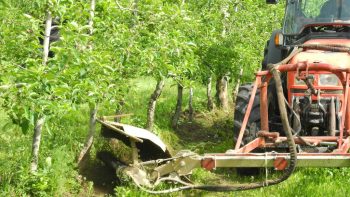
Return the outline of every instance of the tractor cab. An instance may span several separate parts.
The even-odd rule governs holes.
[[[282,31],[283,37],[284,37],[282,45],[292,45],[304,43],[306,40],[319,37],[348,37],[350,30],[350,1],[344,0],[287,0],[286,5],[284,23]]]

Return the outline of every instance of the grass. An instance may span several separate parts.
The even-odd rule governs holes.
[[[98,190],[97,185],[91,182],[92,178],[87,174],[79,175],[79,169],[76,163],[76,157],[83,145],[88,127],[88,106],[81,106],[80,110],[68,112],[61,117],[52,117],[45,125],[42,141],[39,168],[38,174],[29,173],[29,167],[31,151],[31,133],[23,134],[17,126],[11,124],[4,112],[0,110],[0,127],[2,131],[0,135],[0,196],[83,196],[102,195],[111,191]],[[175,132],[170,126],[170,120],[176,101],[177,88],[174,82],[168,80],[157,105],[156,116],[156,132],[167,144],[171,146],[174,153],[182,149],[188,149],[197,153],[216,152],[223,152],[232,147],[233,126],[232,121],[232,112],[225,112],[217,111],[209,112],[205,110],[205,89],[199,85],[195,88],[194,107],[196,111],[195,122],[188,123],[185,112],[182,116],[179,127]],[[349,196],[350,172],[349,168],[321,169],[306,168],[297,170],[287,181],[275,186],[248,191],[223,193],[223,192],[216,193],[197,191],[187,191],[170,194],[165,196],[269,196]],[[141,127],[145,126],[147,102],[155,86],[155,81],[149,78],[144,78],[131,81],[129,93],[125,97],[124,113],[133,113],[131,117],[123,118],[122,122]],[[234,170],[218,170],[214,173],[198,169],[193,172],[191,179],[199,184],[212,183],[226,183],[249,182],[262,180],[262,177],[238,177]],[[94,171],[103,175],[100,161],[95,159],[95,153],[102,149],[108,149],[108,145],[98,134],[87,163],[87,171]],[[116,196],[152,196],[131,185],[119,185],[113,189]],[[106,104],[102,106],[99,115],[108,115],[113,114],[114,108]],[[186,113],[189,92],[185,88],[183,109]],[[118,148],[117,153],[122,153]],[[169,185],[163,185],[163,189]]]

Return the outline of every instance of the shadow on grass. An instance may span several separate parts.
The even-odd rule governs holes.
[[[233,137],[233,126],[232,113],[228,112],[214,111],[216,112],[204,113],[196,114],[194,121],[190,122],[186,120],[186,112],[183,117],[184,121],[179,124],[177,130],[176,128],[176,133],[183,142],[183,143],[204,142],[214,142],[212,143],[220,142],[224,142],[230,141]]]
[[[114,193],[114,188],[120,184],[120,182],[113,167],[107,165],[98,158],[92,158],[90,154],[90,153],[84,157],[79,166],[79,171],[82,176],[86,178],[84,180],[93,182],[93,187],[95,195],[103,195],[108,194],[113,195]]]

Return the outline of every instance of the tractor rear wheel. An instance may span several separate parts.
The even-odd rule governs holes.
[[[240,86],[239,91],[237,95],[235,108],[234,119],[234,135],[235,141],[236,143],[239,135],[239,132],[242,126],[243,121],[248,105],[249,100],[251,96],[251,93],[253,86],[252,84],[244,84]],[[241,145],[241,146],[251,141],[257,137],[257,133],[260,129],[260,90],[258,89],[256,93],[254,101],[248,122],[244,132],[243,139]]]
[[[246,112],[253,87],[253,84],[244,84],[240,86],[239,91],[237,95],[235,108],[234,119],[234,139],[236,145],[238,137],[239,136],[239,132],[242,126],[243,120]],[[257,137],[257,134],[260,129],[260,90],[258,89],[255,95],[254,101],[248,122],[246,126],[242,140],[241,145],[242,146],[248,143]],[[248,176],[260,174],[261,168],[237,168],[237,174],[243,176]],[[262,152],[262,150],[258,149],[253,152]]]
[[[251,95],[253,87],[252,83],[247,84],[240,85],[239,91],[237,95],[235,108],[234,119],[234,141],[236,145],[238,138],[240,130],[242,126],[244,117],[246,113],[248,105]],[[257,134],[260,130],[260,89],[257,89],[252,107],[250,114],[244,133],[240,146],[243,146],[255,139],[257,137]],[[275,82],[272,80],[269,82],[267,99],[268,104],[268,108],[269,128],[274,131],[282,131],[278,107],[277,106]],[[261,168],[238,168],[237,173],[241,175],[254,175],[259,173]],[[263,153],[267,150],[257,148],[251,152],[259,153]]]

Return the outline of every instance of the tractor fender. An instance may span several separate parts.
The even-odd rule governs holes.
[[[271,36],[269,40],[267,42],[264,51],[264,58],[262,62],[262,70],[266,70],[269,63],[276,63],[280,62],[283,58],[282,53],[282,49],[278,48],[274,43],[274,41],[275,35],[282,32],[281,30],[277,30],[273,31]]]

